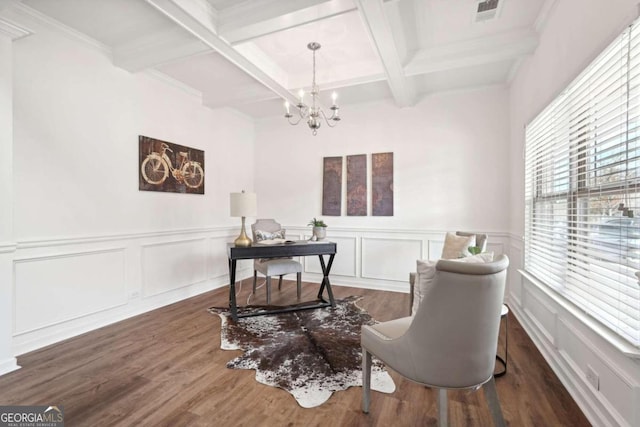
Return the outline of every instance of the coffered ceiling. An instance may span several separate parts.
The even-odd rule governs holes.
[[[308,42],[315,41],[323,46],[317,53],[317,79],[323,100],[329,105],[331,91],[337,91],[344,115],[347,105],[381,99],[391,99],[400,108],[412,106],[423,97],[435,92],[507,83],[524,57],[533,53],[538,43],[538,34],[556,0],[488,0],[484,2],[476,0],[22,0],[12,0],[11,7],[52,19],[97,41],[110,54],[114,65],[133,73],[152,71],[177,81],[201,95],[203,104],[212,108],[231,107],[254,117],[283,114],[282,101],[287,98],[294,105],[299,88],[309,89],[312,75],[312,54],[307,48]],[[477,12],[479,4],[491,7],[498,3],[490,19],[481,20]]]

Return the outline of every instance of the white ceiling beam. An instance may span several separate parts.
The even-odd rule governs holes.
[[[506,33],[496,36],[491,36],[469,41],[459,42],[433,48],[420,49],[405,66],[405,74],[409,76],[436,72],[498,62],[513,59],[517,59],[527,55],[533,54],[538,44],[538,36],[534,31],[522,31]]]
[[[134,73],[135,72],[150,68],[179,59],[183,58],[211,50],[210,48],[200,40],[195,38],[181,28],[176,27],[168,31],[157,32],[149,34],[127,43],[113,48],[113,61],[114,65]]]
[[[364,24],[371,38],[383,65],[389,86],[394,97],[396,104],[400,107],[405,107],[413,105],[415,101],[415,91],[411,86],[410,82],[406,79],[402,64],[399,56],[398,51],[405,51],[404,47],[399,48],[396,46],[390,24],[384,12],[383,0],[354,0]]]
[[[196,16],[189,13],[188,10],[191,10],[190,2],[199,0],[145,0],[150,4],[193,35],[220,54],[247,74],[282,98],[289,101],[294,106],[297,102],[296,97],[277,81],[268,75],[239,53],[228,43],[217,35],[215,31],[215,25],[208,21],[202,21]]]
[[[250,9],[251,13],[247,13],[246,5],[234,7],[227,9],[220,13],[219,20],[219,35],[232,44],[242,43],[262,36],[296,27],[356,10],[352,0],[307,0],[305,1],[297,1],[279,2],[280,7],[277,12],[275,7],[267,8],[252,4]],[[281,10],[284,5],[289,9]]]

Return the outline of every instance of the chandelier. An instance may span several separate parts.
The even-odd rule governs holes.
[[[330,117],[327,116],[320,106],[318,98],[319,93],[319,89],[316,83],[316,62],[315,57],[316,51],[322,46],[318,43],[314,42],[310,42],[307,46],[313,53],[313,77],[310,95],[311,95],[311,105],[304,104],[304,92],[301,88],[299,92],[299,102],[295,105],[298,109],[299,116],[292,121],[294,115],[290,113],[290,105],[288,101],[285,102],[285,106],[286,112],[284,116],[291,125],[296,125],[303,120],[307,123],[313,134],[315,136],[322,123],[321,117],[326,122],[329,127],[334,127],[341,119],[339,115],[339,107],[336,103],[337,95],[334,91],[332,94],[332,105],[330,108],[332,112]]]

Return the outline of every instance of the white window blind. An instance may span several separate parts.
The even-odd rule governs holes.
[[[629,27],[603,52],[544,110],[526,127],[525,165],[525,270],[560,293],[569,301],[634,345],[640,348],[640,289],[635,272],[640,269],[640,25],[637,21]]]

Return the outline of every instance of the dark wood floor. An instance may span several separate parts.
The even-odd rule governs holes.
[[[302,409],[287,392],[254,382],[254,372],[225,369],[225,363],[240,352],[220,350],[220,318],[205,311],[209,306],[225,306],[228,300],[228,288],[224,287],[21,356],[17,359],[22,369],[0,377],[0,405],[64,405],[66,426],[218,426],[423,426],[436,424],[436,398],[432,390],[409,382],[391,371],[398,389],[392,394],[372,393],[371,414],[365,415],[360,411],[361,388],[355,387],[336,393],[322,406],[310,409]],[[509,323],[509,372],[496,381],[505,421],[512,426],[589,426],[588,422],[511,313]],[[334,286],[335,296],[364,295],[360,305],[380,321],[407,315],[408,295],[404,294]],[[482,391],[476,392],[449,392],[449,416],[451,426],[490,426],[491,420]],[[273,304],[286,304],[295,301],[295,283],[286,281],[281,292],[274,287]],[[250,281],[245,279],[238,301],[245,304],[250,293]],[[305,284],[303,298],[312,300],[318,288],[316,284]],[[252,303],[264,303],[264,289],[259,289]]]

